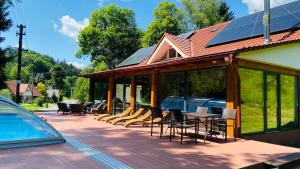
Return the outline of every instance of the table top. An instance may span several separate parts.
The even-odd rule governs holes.
[[[182,113],[187,116],[200,117],[205,118],[212,117],[216,117],[221,115],[219,114],[206,114],[204,115],[199,113],[191,112],[189,113],[187,112]]]

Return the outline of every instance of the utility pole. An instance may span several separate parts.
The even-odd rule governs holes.
[[[21,25],[16,26],[19,28],[19,32],[17,32],[17,36],[19,36],[19,40],[18,53],[18,64],[17,71],[16,88],[16,103],[19,104],[20,102],[20,92],[21,76],[22,59],[22,54],[23,48],[22,49],[23,38],[24,34],[25,36],[24,29],[25,27],[26,29],[26,26],[21,24]]]
[[[270,21],[271,23],[270,18],[270,0],[264,0],[264,14],[263,18],[264,32],[264,44],[269,44],[270,42]]]

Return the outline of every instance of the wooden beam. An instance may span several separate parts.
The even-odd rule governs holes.
[[[272,72],[276,72],[284,74],[294,75],[298,76],[300,75],[300,71],[294,70],[295,69],[290,69],[282,67],[271,65],[263,63],[251,61],[248,60],[238,59],[238,65],[244,67],[256,69],[269,71]]]
[[[158,75],[157,71],[153,71],[152,73],[151,82],[151,105],[152,107],[157,105],[157,73]]]
[[[113,109],[112,105],[113,91],[113,84],[114,86],[113,81],[113,76],[112,76],[110,77],[109,78],[108,87],[108,91],[107,106],[107,113],[112,114],[112,107]]]
[[[136,77],[132,76],[131,81],[131,86],[130,101],[130,106],[134,111],[135,107],[136,93],[136,91],[135,78]]]

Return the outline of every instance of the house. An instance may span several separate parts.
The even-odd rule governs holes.
[[[30,84],[22,84],[24,83],[20,84],[20,94],[22,103],[31,102],[33,98],[36,98],[42,96],[38,90],[36,89],[34,85]],[[16,96],[16,85],[15,81],[7,81],[5,82],[9,90],[10,90],[14,97]]]
[[[82,76],[90,79],[90,101],[100,96],[108,99],[108,112],[117,114],[119,104],[115,104],[116,100],[123,102],[123,108],[130,106],[134,108],[137,104],[147,103],[153,106],[161,105],[166,99],[175,98],[175,100],[183,99],[184,103],[171,103],[184,111],[195,111],[194,100],[206,98],[219,102],[226,101],[225,107],[237,109],[237,136],[242,137],[249,137],[269,142],[278,143],[291,139],[300,139],[299,129],[300,79],[300,0],[271,9],[271,30],[270,43],[264,43],[263,30],[263,11],[213,26],[179,35],[165,33],[156,46],[141,49],[122,62],[117,68],[101,72],[86,74]],[[230,129],[229,135],[233,134],[234,130]]]

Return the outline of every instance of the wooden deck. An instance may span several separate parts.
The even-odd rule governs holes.
[[[170,143],[167,138],[159,139],[158,130],[157,128],[154,136],[150,137],[150,128],[146,127],[139,127],[125,128],[121,126],[115,126],[94,120],[94,116],[64,116],[53,113],[43,113],[42,117],[46,117],[51,124],[57,129],[67,135],[73,137],[90,146],[119,160],[120,161],[134,168],[152,169],[153,168],[190,168],[238,168],[284,156],[294,153],[300,153],[299,149],[254,141],[244,140],[240,140],[236,142],[222,143],[208,142],[204,145],[201,139],[196,145],[190,138],[184,138],[187,142],[180,146],[179,138]],[[67,144],[55,145],[31,148],[27,148],[4,150],[0,150],[0,168],[73,168],[90,168],[102,168],[96,162],[71,147]]]

